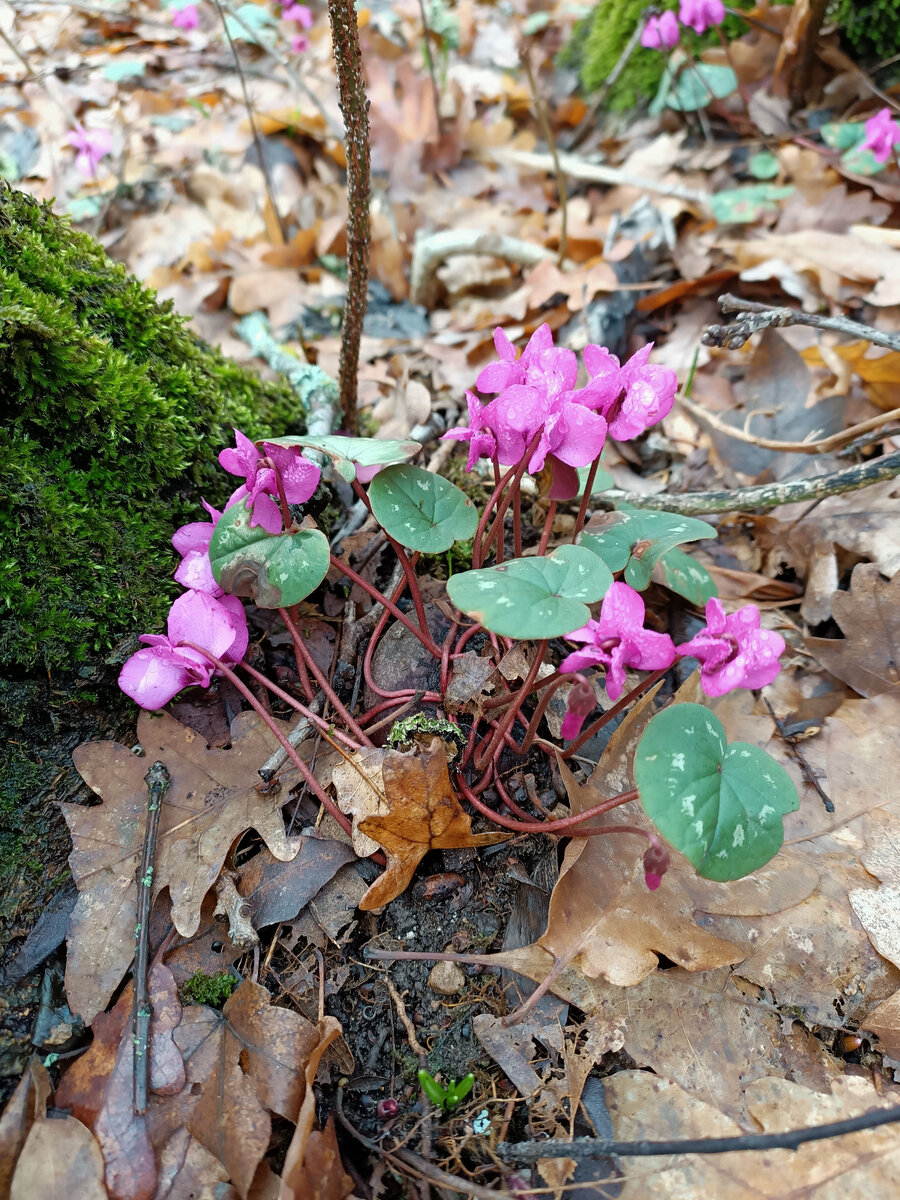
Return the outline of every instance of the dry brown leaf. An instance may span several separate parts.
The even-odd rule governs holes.
[[[493,692],[495,687],[490,681],[496,669],[491,659],[481,657],[476,651],[468,651],[454,659],[451,677],[444,698],[446,710],[451,713],[468,712],[477,717],[482,714],[482,706],[488,692]]]
[[[618,279],[611,265],[602,261],[590,264],[578,270],[563,272],[550,260],[544,260],[525,274],[524,279],[529,291],[529,301],[532,308],[539,309],[560,293],[565,297],[569,311],[578,312],[585,308],[598,293],[615,292],[619,286]]]
[[[842,343],[829,348],[830,353],[849,365],[862,382],[870,399],[885,412],[897,408],[897,386],[900,382],[900,352],[879,350],[866,341],[856,341],[849,343]],[[813,345],[802,351],[801,356],[809,366],[831,366],[823,357],[820,346]]]
[[[97,1200],[109,1200],[103,1181],[104,1164],[100,1148],[90,1131],[73,1116],[60,1119],[39,1118],[32,1126],[14,1171],[9,1200]]]
[[[900,991],[898,991],[871,1011],[861,1022],[861,1028],[872,1032],[879,1038],[879,1048],[886,1055],[894,1059],[900,1059]]]
[[[37,1056],[32,1056],[14,1092],[0,1117],[0,1199],[7,1200],[14,1167],[31,1128],[35,1121],[45,1117],[48,1098],[52,1090],[52,1084],[45,1068]]]
[[[900,570],[889,580],[884,579],[874,564],[860,563],[853,570],[849,592],[835,591],[832,597],[832,613],[844,635],[843,639],[806,638],[806,646],[828,670],[866,698],[897,690],[900,683]]]
[[[631,1160],[620,1200],[644,1200],[648,1193],[669,1200],[706,1196],[721,1200],[796,1200],[800,1197],[822,1200],[893,1200],[900,1163],[900,1146],[894,1128],[889,1125],[839,1138],[806,1144],[796,1150],[679,1156],[674,1159],[651,1157]],[[623,1071],[603,1081],[617,1139],[652,1140],[735,1136],[747,1131],[711,1104],[696,1100],[669,1080],[638,1071]],[[853,1117],[876,1108],[888,1108],[897,1103],[897,1088],[891,1096],[878,1093],[867,1078],[848,1077],[835,1080],[828,1095],[784,1079],[767,1077],[751,1082],[746,1089],[747,1108],[753,1118],[752,1131],[781,1132]]]
[[[356,860],[356,856],[347,844],[329,839],[303,837],[298,855],[287,862],[278,860],[266,849],[261,850],[240,871],[239,893],[250,902],[252,926],[257,929],[293,919],[337,873],[341,867]]]
[[[507,833],[472,834],[470,818],[463,811],[450,783],[444,746],[440,738],[434,738],[428,750],[414,750],[408,753],[366,750],[352,756],[367,774],[350,776],[353,767],[345,762],[333,775],[341,810],[354,815],[354,828],[384,848],[388,857],[386,870],[370,887],[359,906],[364,911],[380,907],[396,897],[406,888],[418,864],[429,850],[492,845],[509,837]],[[350,789],[341,794],[341,782],[346,779],[351,780]]]
[[[144,758],[114,742],[86,743],[72,755],[80,774],[104,802],[92,808],[68,803],[61,806],[74,843],[70,863],[80,894],[69,923],[66,983],[70,1007],[90,1022],[105,1006],[133,959],[137,896],[136,872],[140,857],[147,810],[146,771],[157,758],[167,765],[171,782],[162,804],[154,877],[154,894],[168,886],[172,902],[172,921],[183,936],[191,936],[199,926],[202,900],[216,879],[231,845],[246,829],[254,827],[276,858],[289,861],[300,849],[301,839],[286,836],[281,810],[296,772],[285,770],[279,790],[260,795],[257,770],[278,742],[254,712],[240,713],[231,725],[232,747],[228,750],[211,749],[197,734],[166,713],[140,713],[137,730]]]
[[[227,1172],[214,1156],[184,1128],[180,1126],[159,1149],[157,1190],[153,1200],[238,1200],[238,1192],[229,1184]]]
[[[831,299],[840,302],[843,280],[877,285],[864,298],[870,303],[884,307],[900,302],[900,251],[868,245],[857,237],[810,228],[784,235],[767,234],[745,241],[728,244],[722,247],[733,252],[741,271],[767,260],[778,259],[797,272],[810,272],[817,277],[822,291]]]
[[[281,1183],[278,1192],[278,1200],[305,1200],[312,1194],[314,1162],[321,1166],[328,1160],[330,1176],[319,1181],[332,1189],[321,1194],[324,1200],[340,1200],[352,1190],[352,1183],[344,1173],[336,1146],[332,1155],[328,1142],[317,1141],[311,1145],[315,1132],[315,1097],[313,1085],[324,1052],[341,1037],[342,1029],[337,1019],[331,1016],[322,1016],[316,1029],[318,1042],[306,1061],[305,1068],[306,1090],[294,1133],[286,1154]],[[345,1183],[351,1185],[344,1191]]]
[[[352,1194],[354,1187],[353,1181],[343,1168],[336,1136],[333,1113],[329,1117],[324,1131],[313,1130],[309,1135],[306,1144],[302,1170],[292,1174],[293,1186],[285,1185],[284,1197],[295,1196],[300,1200],[344,1200]]]
[[[875,890],[867,888],[851,891],[849,897],[851,905],[877,951],[896,965],[900,967],[900,821],[895,798],[891,795],[890,800],[894,801],[894,811],[876,810],[867,816],[867,848],[862,857],[863,864],[870,873],[882,882],[882,886]]]

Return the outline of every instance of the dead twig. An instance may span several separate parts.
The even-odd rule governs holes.
[[[169,787],[170,777],[164,762],[155,761],[145,776],[148,787],[148,808],[141,860],[137,877],[137,918],[134,934],[136,941],[132,1021],[133,1026],[133,1106],[135,1113],[142,1114],[147,1110],[149,1085],[149,1028],[151,1016],[148,987],[149,923],[156,845],[162,799]]]
[[[427,1051],[418,1040],[415,1028],[406,1010],[404,1002],[393,982],[386,975],[383,980],[390,995],[398,1016],[405,1030],[410,1047],[420,1060],[427,1059]]]
[[[276,201],[264,149],[262,138],[258,128],[255,115],[250,98],[240,56],[234,41],[222,4],[222,0],[214,0],[215,5],[226,35],[240,82],[243,97],[248,116],[260,166],[263,175],[268,201],[274,218],[281,234],[282,242],[286,244],[288,240],[287,231]]]
[[[287,751],[280,745],[269,757],[258,771],[263,782],[268,783],[287,759]],[[312,724],[306,716],[299,715],[293,726],[288,730],[287,739],[291,746],[296,747],[312,732]],[[324,707],[325,696],[320,690],[310,703],[308,707],[313,714],[319,715]]]
[[[810,454],[824,454],[843,447],[863,435],[879,429],[884,425],[900,418],[900,408],[889,411],[824,438],[795,442],[773,439],[750,433],[746,428],[742,429],[729,425],[715,414],[707,411],[683,396],[679,401],[696,419],[710,428],[736,440],[774,451]]]
[[[887,333],[841,316],[823,316],[805,313],[784,307],[773,307],[757,302],[742,299],[731,294],[719,296],[719,305],[724,312],[738,314],[736,323],[725,326],[715,324],[708,326],[701,340],[704,345],[736,349],[741,348],[753,334],[770,327],[780,328],[799,325],[842,333],[894,351],[900,351],[900,334]]]
[[[344,146],[347,165],[347,287],[342,326],[339,379],[344,433],[358,435],[357,376],[362,329],[366,308],[369,270],[370,206],[370,154],[368,104],[364,81],[356,11],[353,0],[327,0],[341,111],[345,128]]]
[[[415,240],[410,275],[410,296],[413,303],[429,306],[433,303],[434,280],[438,268],[451,257],[462,255],[481,255],[494,257],[523,266],[529,267],[556,257],[550,249],[518,238],[481,230],[452,229],[418,236]]]
[[[608,490],[593,497],[594,502],[612,506],[623,503],[636,508],[666,511],[682,515],[769,509],[792,503],[818,499],[860,489],[900,475],[900,451],[835,472],[804,478],[727,490],[642,495],[619,489]]]
[[[764,701],[778,732],[786,747],[788,753],[796,761],[799,766],[805,782],[814,788],[822,801],[826,811],[833,814],[835,810],[834,803],[821,785],[814,769],[805,757],[800,747],[798,738],[786,732],[785,725],[777,716],[768,698],[763,696]]]
[[[557,261],[561,269],[565,259],[567,247],[567,188],[565,176],[561,168],[556,141],[548,116],[546,104],[538,89],[538,84],[531,64],[530,51],[527,43],[523,38],[519,51],[520,61],[526,76],[539,124],[551,156],[557,183],[558,200],[561,223]]]
[[[443,135],[443,127],[441,109],[441,92],[430,44],[430,30],[427,17],[424,0],[419,0],[419,6],[423,29],[423,51],[426,64],[431,79],[433,91],[433,101],[437,126],[438,134]]]

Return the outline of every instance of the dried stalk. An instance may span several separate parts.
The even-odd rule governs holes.
[[[169,787],[170,777],[164,762],[155,761],[145,776],[148,787],[148,808],[141,860],[137,876],[137,919],[134,932],[136,942],[133,1001],[133,1105],[135,1113],[142,1114],[147,1110],[149,1085],[149,1028],[151,1016],[148,987],[149,925],[155,853],[162,799]]]
[[[369,266],[370,145],[369,140],[368,105],[364,83],[356,11],[352,0],[328,0],[328,5],[341,111],[344,120],[347,169],[348,219],[347,226],[347,288],[342,327],[339,381],[345,433],[358,435],[357,376],[361,336],[366,307]]]
[[[805,313],[783,307],[773,307],[727,294],[719,296],[719,305],[725,313],[737,313],[737,322],[729,326],[709,325],[701,339],[704,345],[740,349],[753,334],[771,327],[779,328],[799,325],[846,334],[895,351],[900,351],[900,334],[887,333],[841,316],[823,316]]]

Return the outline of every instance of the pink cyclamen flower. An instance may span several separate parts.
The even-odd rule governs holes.
[[[649,342],[621,367],[617,358],[604,347],[593,345],[585,346],[584,361],[591,378],[589,384],[577,394],[585,404],[600,409],[608,423],[610,436],[620,441],[633,439],[664,418],[671,411],[677,389],[677,375],[672,369],[647,363],[654,344]]]
[[[579,737],[584,722],[596,707],[596,697],[588,679],[581,675],[576,675],[574,685],[570,690],[567,697],[567,709],[561,728],[561,737],[565,740],[571,740]]]
[[[199,591],[188,591],[173,603],[167,620],[167,635],[144,635],[139,639],[146,645],[124,663],[118,679],[120,689],[142,707],[151,710],[159,709],[184,688],[192,685],[208,687],[216,668],[203,654],[184,645],[188,641],[201,646],[223,662],[234,663],[241,661],[247,649],[248,635],[244,609],[237,597],[223,596],[220,600]]]
[[[720,601],[713,596],[706,604],[707,627],[689,641],[675,648],[679,656],[697,658],[701,665],[701,685],[707,696],[720,696],[739,687],[754,689],[762,687],[772,682],[780,670],[779,658],[785,648],[785,641],[778,633],[761,628],[759,609],[748,604],[727,617]]]
[[[197,29],[199,26],[199,12],[197,6],[189,3],[174,12],[173,19],[173,25],[186,31]]]
[[[291,37],[291,49],[292,53],[297,54],[303,53],[307,51],[310,45],[309,39],[304,35],[300,34],[296,34]]]
[[[298,22],[302,28],[307,29],[311,28],[313,21],[312,13],[307,6],[297,3],[293,3],[284,6],[281,15],[283,20],[293,20]]]
[[[173,578],[184,587],[218,597],[225,594],[212,574],[209,555],[209,547],[216,524],[223,514],[202,500],[204,507],[212,519],[207,522],[191,522],[179,528],[171,539],[175,549],[182,557],[182,561]]]
[[[66,143],[77,150],[76,163],[77,168],[85,177],[93,178],[96,174],[100,160],[112,151],[112,135],[108,130],[102,129],[85,130],[79,123],[74,131],[67,136]]]
[[[466,470],[472,471],[478,459],[482,457],[491,458],[496,451],[496,440],[487,427],[484,407],[472,391],[466,391],[466,397],[469,421],[467,426],[458,426],[450,429],[442,436],[442,440],[451,439],[468,442],[469,448]]]
[[[559,668],[562,673],[578,672],[600,664],[606,667],[606,690],[611,700],[616,701],[623,690],[625,679],[624,666],[645,670],[656,670],[670,666],[674,660],[675,650],[670,636],[644,629],[645,606],[642,597],[625,583],[617,581],[612,583],[602,602],[600,620],[589,620],[585,626],[566,635],[566,640],[586,643],[583,649],[571,653],[564,659]]]
[[[236,446],[219,452],[218,462],[230,474],[244,477],[245,483],[234,491],[226,504],[226,509],[246,499],[251,512],[251,526],[263,527],[268,533],[279,533],[282,529],[282,514],[279,501],[277,470],[281,477],[287,503],[305,503],[315,492],[321,477],[320,468],[303,457],[299,447],[286,447],[264,442],[265,457],[251,440],[235,428]]]
[[[678,22],[674,12],[667,11],[658,16],[649,16],[641,37],[641,44],[644,48],[660,50],[673,48],[678,42],[680,34]]]
[[[725,19],[725,9],[723,0],[680,0],[679,19],[682,24],[693,29],[696,34],[703,34],[709,28],[719,24]]]
[[[893,119],[889,108],[885,107],[865,122],[865,138],[862,144],[862,148],[871,150],[877,162],[884,163],[890,158],[894,147],[900,140],[900,125]]]

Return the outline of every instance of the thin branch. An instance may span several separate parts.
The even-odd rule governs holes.
[[[784,1133],[752,1134],[719,1138],[658,1141],[617,1141],[612,1139],[583,1137],[567,1141],[560,1139],[514,1143],[505,1142],[497,1146],[497,1153],[505,1158],[522,1164],[533,1163],[545,1158],[569,1157],[576,1159],[610,1156],[640,1157],[677,1154],[714,1154],[753,1150],[794,1149],[808,1142],[828,1139],[900,1121],[900,1104],[890,1109],[876,1109],[857,1117]]]
[[[423,29],[423,51],[426,64],[431,79],[433,91],[433,101],[437,126],[439,135],[443,134],[443,128],[441,110],[441,93],[435,64],[430,45],[430,32],[424,0],[418,0]]]
[[[900,334],[887,333],[841,316],[823,316],[805,313],[784,307],[773,307],[728,294],[719,297],[719,305],[724,312],[738,314],[736,323],[726,326],[715,324],[708,326],[701,340],[704,345],[740,349],[753,334],[770,327],[780,328],[799,325],[846,334],[895,351],[900,351]]]
[[[438,268],[451,257],[462,255],[481,255],[494,257],[526,267],[532,267],[545,260],[551,260],[556,257],[550,248],[507,235],[475,229],[452,229],[431,233],[420,233],[415,237],[410,274],[410,297],[412,302],[430,307],[434,300],[435,278]]]
[[[345,431],[352,436],[358,434],[357,377],[361,336],[366,307],[369,270],[370,204],[370,155],[368,107],[364,81],[356,11],[352,0],[328,0],[328,7],[341,110],[345,127],[344,147],[347,164],[347,287],[342,326],[339,381]]]
[[[750,433],[746,428],[742,429],[729,425],[718,416],[702,408],[683,396],[679,401],[697,420],[718,432],[733,439],[774,451],[810,454],[823,454],[842,448],[862,435],[879,429],[884,425],[900,418],[900,407],[854,425],[838,433],[820,439],[795,442],[772,439]]]
[[[900,451],[832,473],[792,480],[728,490],[642,495],[619,489],[610,490],[593,496],[594,501],[612,506],[623,503],[636,508],[666,511],[682,515],[769,509],[801,501],[814,500],[863,488],[900,475]]]
[[[241,17],[240,13],[229,0],[216,0],[221,6],[248,37],[251,43],[256,45],[284,70],[290,81],[313,105],[324,119],[330,133],[337,139],[341,139],[341,130],[325,109],[321,101],[296,72],[288,60],[278,53],[270,43],[261,39],[259,34]]]
[[[549,119],[546,104],[538,89],[538,84],[531,64],[530,49],[527,43],[523,40],[520,46],[520,60],[525,72],[540,127],[552,158],[557,185],[559,210],[561,219],[561,225],[558,252],[558,266],[562,268],[567,248],[567,188],[565,176],[561,168],[556,141]]]
[[[155,761],[145,776],[148,787],[148,806],[141,861],[137,877],[137,918],[134,933],[136,942],[133,1001],[133,1107],[136,1114],[143,1114],[147,1110],[149,1086],[149,1028],[151,1016],[148,987],[149,925],[156,845],[162,800],[170,784],[170,777],[164,762]]]
[[[224,29],[238,75],[261,170],[263,174],[268,201],[280,231],[283,243],[288,241],[287,230],[277,204],[267,162],[262,138],[258,128],[255,115],[249,94],[241,60],[222,6],[222,0],[214,0],[215,5]]]

